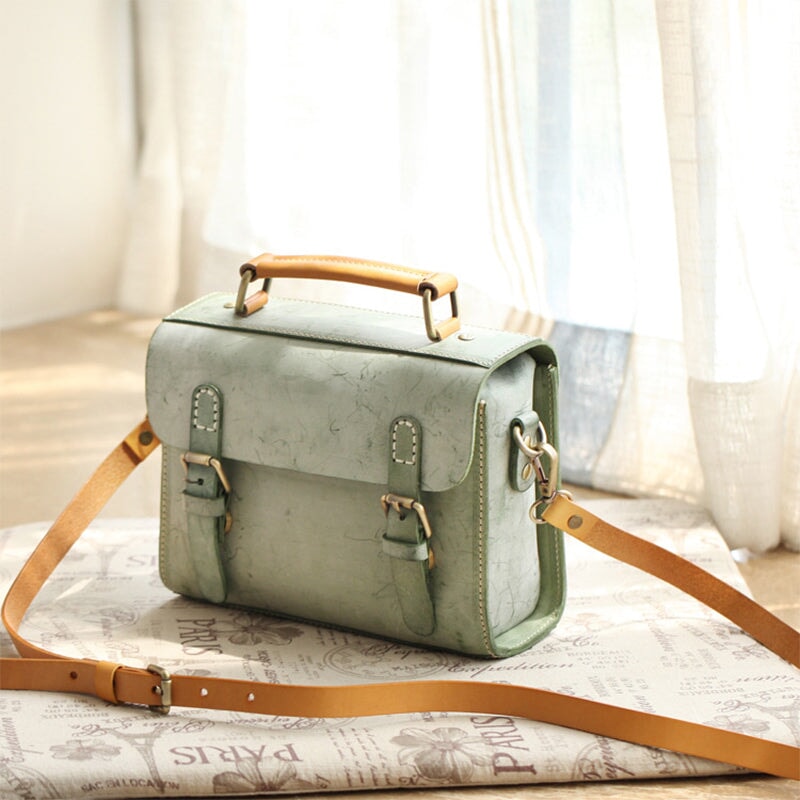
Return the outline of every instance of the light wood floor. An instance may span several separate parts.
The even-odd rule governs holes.
[[[144,367],[147,342],[157,320],[132,317],[116,312],[94,312],[65,320],[2,333],[0,339],[0,527],[54,518],[104,455],[144,416]],[[579,797],[666,800],[711,798],[718,800],[741,798],[784,800],[800,798],[796,782],[744,775],[736,778],[585,784],[550,786],[432,790],[417,790],[412,797],[422,800],[513,800],[528,796],[543,800]],[[783,550],[750,559],[740,567],[757,599],[796,627],[800,627],[800,556]],[[105,516],[157,516],[158,501],[158,459],[151,459],[132,477],[104,511]],[[379,792],[336,795],[340,798],[402,799],[407,793]]]

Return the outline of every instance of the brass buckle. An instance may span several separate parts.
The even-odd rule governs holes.
[[[146,667],[147,671],[157,676],[161,679],[161,684],[153,687],[153,693],[159,695],[161,699],[161,703],[157,705],[148,705],[151,711],[164,715],[168,714],[171,709],[172,700],[171,693],[172,686],[170,673],[166,670],[158,665],[151,664]]]
[[[425,508],[421,503],[412,498],[397,495],[389,492],[381,497],[381,504],[386,516],[388,516],[389,510],[393,508],[400,516],[402,520],[405,516],[403,510],[412,510],[416,512],[422,526],[426,540],[432,538],[432,532]]]
[[[227,495],[231,493],[231,485],[226,475],[219,459],[206,454],[200,454],[189,451],[181,454],[181,461],[185,472],[188,476],[188,465],[191,464],[209,467],[214,469]]]

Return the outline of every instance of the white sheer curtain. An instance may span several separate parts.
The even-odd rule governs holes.
[[[472,323],[512,326],[547,333],[560,350],[563,367],[563,446],[567,477],[599,488],[687,497],[709,506],[732,547],[800,546],[800,364],[798,214],[800,175],[800,5],[781,2],[594,0],[297,0],[239,1],[137,0],[136,11],[142,145],[139,182],[120,303],[136,310],[163,310],[206,291],[235,288],[238,260],[258,252],[333,252],[432,267],[457,273],[465,289],[465,314]],[[279,290],[381,305],[403,302],[365,289],[298,285]]]

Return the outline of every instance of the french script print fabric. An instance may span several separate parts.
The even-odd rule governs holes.
[[[440,678],[514,682],[570,693],[796,744],[800,736],[797,672],[698,603],[654,579],[571,541],[568,546],[569,600],[565,617],[554,634],[525,654],[502,661],[487,661],[413,648],[296,622],[190,601],[165,591],[158,577],[155,520],[105,520],[94,524],[48,583],[23,625],[23,635],[61,653],[143,666],[156,662],[174,674],[213,675],[286,683],[332,684]],[[179,797],[340,791],[354,789],[512,784],[727,774],[733,767],[505,716],[432,713],[362,719],[295,719],[176,708],[166,717],[77,695],[6,691],[0,694],[0,796],[7,798],[60,798]],[[595,501],[593,510],[689,557],[740,588],[744,585],[720,537],[703,512],[675,501]],[[5,589],[44,531],[44,524],[12,528],[0,533],[0,581]],[[0,641],[3,656],[13,655],[6,635]]]

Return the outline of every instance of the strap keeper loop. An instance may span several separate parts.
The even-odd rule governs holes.
[[[94,685],[96,695],[104,701],[116,704],[120,702],[116,696],[114,681],[115,675],[121,665],[113,662],[105,661],[98,661],[95,666]]]

